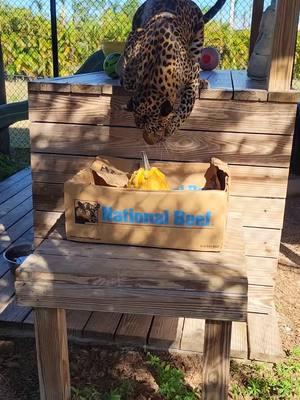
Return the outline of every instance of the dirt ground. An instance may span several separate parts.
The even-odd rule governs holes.
[[[101,392],[109,392],[112,388],[119,387],[124,380],[128,380],[134,389],[132,400],[163,400],[157,393],[157,385],[150,367],[145,363],[146,355],[143,351],[122,351],[117,349],[91,346],[83,346],[70,344],[70,365],[72,385],[77,388],[82,388],[89,384],[93,385]],[[282,240],[280,263],[276,279],[275,298],[276,306],[279,316],[279,322],[284,349],[288,350],[300,345],[300,228],[300,197],[287,200],[285,223]],[[35,347],[33,339],[10,339],[0,338],[0,400],[39,400]],[[197,388],[201,383],[201,356],[196,355],[188,356],[169,354],[162,354],[161,357],[169,361],[175,366],[181,368],[185,373],[187,384]]]

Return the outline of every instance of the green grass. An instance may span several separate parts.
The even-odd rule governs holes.
[[[290,353],[284,361],[273,365],[265,364],[252,363],[244,365],[232,363],[231,371],[238,382],[231,385],[231,392],[233,400],[238,400],[242,399],[249,400],[300,400],[300,348],[296,348]]]
[[[102,395],[94,386],[90,386],[83,389],[72,388],[72,400],[129,400],[134,399],[134,385],[132,381],[124,380],[118,388],[114,389],[109,392]]]
[[[252,362],[248,363],[243,363],[231,362],[231,375],[230,398],[234,400],[300,400],[300,347],[291,351],[283,361],[276,364],[269,364]],[[159,388],[159,393],[164,400],[197,400],[201,398],[201,390],[196,390],[188,386],[185,381],[183,371],[162,360],[156,355],[148,354],[146,363],[149,367],[156,382]],[[102,394],[93,386],[82,389],[72,389],[72,400],[131,400],[135,398],[135,387],[133,381],[124,380],[121,385],[108,393]]]
[[[147,363],[153,370],[156,381],[159,386],[159,393],[167,400],[196,400],[200,398],[198,392],[191,388],[187,386],[184,380],[184,373],[180,369],[172,367],[170,364],[161,361],[158,356],[153,355],[149,354]]]

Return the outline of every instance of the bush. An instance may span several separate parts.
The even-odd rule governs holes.
[[[100,7],[89,12],[89,1],[84,7],[80,1],[72,13],[67,19],[63,10],[58,17],[58,36],[60,71],[61,75],[68,75],[74,73],[90,55],[99,49],[103,40],[125,40],[131,28],[132,17],[139,4],[139,0],[131,1],[120,4],[120,2],[113,2],[110,8],[103,7],[104,12],[99,12]],[[27,8],[14,7],[8,4],[0,5],[0,29],[4,51],[4,58],[7,74],[17,75],[36,76],[52,76],[52,68],[51,31],[50,20],[46,17]],[[247,67],[250,32],[249,29],[235,30],[228,25],[215,21],[213,21],[206,26],[205,37],[205,45],[215,46],[221,52],[221,69],[243,69]],[[297,49],[295,67],[295,78],[300,79],[300,33],[298,35]]]

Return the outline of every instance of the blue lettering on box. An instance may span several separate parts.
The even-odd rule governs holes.
[[[121,210],[116,210],[111,207],[101,206],[102,222],[115,223],[124,223],[149,225],[161,225],[193,227],[207,227],[211,225],[212,215],[211,211],[201,214],[195,214],[187,213],[182,210],[175,210],[173,214],[173,225],[170,221],[170,213],[167,209],[159,213],[142,212],[136,211],[133,208]]]

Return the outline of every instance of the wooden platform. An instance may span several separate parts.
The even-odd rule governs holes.
[[[67,311],[67,318],[70,338],[85,342],[96,342],[121,346],[138,346],[148,349],[169,350],[201,353],[203,349],[203,341],[204,321],[198,319],[178,318],[82,311]],[[249,279],[259,280],[260,284],[250,285],[248,324],[241,322],[234,323],[231,350],[232,357],[243,359],[249,358],[266,361],[274,361],[282,356],[282,352],[275,312],[255,314],[258,307],[263,310],[264,304],[272,307],[272,285],[270,277],[274,272],[274,263],[270,263],[270,270],[262,270],[258,267],[249,269]],[[0,184],[0,248],[2,253],[11,243],[32,240],[32,211],[31,180],[30,169],[20,172]],[[0,335],[21,335],[29,336],[33,335],[33,315],[30,308],[15,306],[13,278],[6,263],[0,259]],[[58,228],[51,234],[54,241],[62,235],[59,223]],[[53,223],[54,215],[48,223]],[[55,215],[59,219],[60,213]]]

